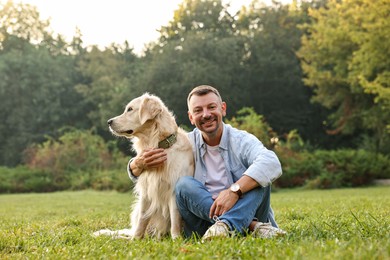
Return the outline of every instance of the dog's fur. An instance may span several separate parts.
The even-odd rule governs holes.
[[[166,149],[167,156],[167,160],[162,166],[152,170],[144,170],[137,180],[134,190],[136,198],[131,215],[131,227],[130,238],[141,238],[147,235],[160,238],[170,232],[172,238],[176,238],[181,235],[182,225],[181,217],[177,208],[174,189],[177,181],[181,176],[189,175],[192,176],[194,171],[194,165],[192,148],[186,132],[177,125],[174,116],[157,96],[146,93],[141,96],[132,100],[126,107],[124,113],[113,118],[108,121],[110,130],[114,135],[128,138],[133,141],[133,147],[138,155],[146,149],[158,147],[158,143],[174,133],[177,135],[177,141],[170,147]]]

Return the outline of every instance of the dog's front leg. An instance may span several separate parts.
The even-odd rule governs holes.
[[[138,202],[140,203],[138,208],[139,212],[138,211],[138,216],[136,219],[136,223],[134,223],[135,227],[134,234],[133,233],[134,238],[143,238],[144,235],[150,220],[150,216],[146,216],[146,214],[145,214],[150,205],[150,202],[145,199],[142,199]]]
[[[173,195],[170,200],[170,206],[169,208],[170,212],[170,216],[171,226],[170,230],[172,238],[173,239],[175,239],[181,236],[182,226],[182,219],[180,214],[177,208],[176,200],[174,195]]]

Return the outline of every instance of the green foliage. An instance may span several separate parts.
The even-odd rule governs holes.
[[[308,32],[302,39],[302,45],[299,54],[303,62],[302,67],[307,76],[304,82],[314,88],[315,94],[313,100],[334,111],[330,119],[331,134],[349,134],[356,133],[372,135],[372,142],[376,144],[376,151],[388,152],[388,147],[390,146],[389,133],[386,129],[390,124],[389,87],[389,80],[390,66],[388,61],[390,57],[390,50],[388,46],[390,31],[388,15],[390,8],[388,1],[384,0],[375,1],[365,0],[330,0],[326,7],[315,10],[310,10],[310,14],[313,20],[306,28]]]
[[[202,84],[209,84],[217,87],[223,93],[228,93],[224,95],[224,99],[228,104],[228,109],[233,113],[240,108],[239,104],[245,102],[246,92],[239,88],[245,82],[241,82],[243,69],[241,64],[242,58],[245,53],[244,43],[238,37],[228,37],[222,38],[216,37],[212,32],[188,32],[184,41],[178,40],[169,42],[161,48],[156,48],[147,54],[146,58],[151,60],[147,61],[147,65],[135,87],[138,93],[146,90],[161,97],[168,107],[175,112],[179,124],[189,124],[186,100],[188,94],[193,87]]]
[[[126,171],[126,163],[122,169],[114,170],[109,170],[90,172],[76,172],[70,174],[70,190],[81,190],[90,189],[102,191],[113,190],[121,192],[125,192],[129,191],[133,188],[133,184],[129,178]]]
[[[42,144],[36,144],[30,147],[26,152],[26,156],[25,163],[32,169],[50,170],[60,175],[66,172],[85,171],[96,171],[110,168],[112,166],[114,158],[112,156],[116,154],[115,150],[110,153],[109,148],[102,138],[94,133],[90,130],[66,129],[64,133],[56,140],[51,138]]]
[[[259,8],[254,5],[246,11],[242,10],[235,18],[218,2],[193,0],[185,1],[177,10],[173,19],[168,26],[163,27],[158,44],[151,46],[146,55],[148,65],[139,83],[141,88],[149,87],[150,91],[160,96],[175,113],[180,124],[188,124],[186,104],[186,96],[192,87],[201,84],[209,84],[215,86],[219,89],[228,105],[228,113],[234,114],[243,107],[252,107],[266,117],[269,123],[279,132],[288,132],[292,129],[296,129],[307,138],[312,138],[313,132],[318,136],[324,133],[320,128],[323,120],[318,116],[321,110],[318,106],[310,104],[310,90],[303,86],[299,62],[294,52],[300,45],[301,32],[295,26],[303,22],[306,16],[306,11],[295,11],[290,13],[288,6],[279,5],[267,6],[263,5]]]
[[[275,185],[278,187],[288,188],[295,187],[301,187],[305,185],[307,181],[313,179],[321,173],[322,166],[320,161],[315,159],[314,155],[306,152],[298,153],[286,148],[278,147],[276,150],[276,154],[277,154],[282,165],[283,174],[280,178],[276,180]]]
[[[49,23],[47,20],[41,20],[37,8],[29,4],[17,3],[8,0],[4,3],[4,1],[0,2],[0,49],[6,49],[10,47],[8,40],[9,37],[14,36],[29,41],[40,41],[47,37],[48,33],[48,29]]]
[[[30,190],[24,186],[25,182],[19,184],[19,180],[31,179],[32,182],[37,184],[33,191],[40,192],[69,189],[82,189],[91,188],[99,190],[112,189],[123,191],[130,189],[127,184],[129,181],[126,172],[127,158],[121,154],[113,143],[106,143],[100,136],[93,134],[93,130],[85,131],[87,130],[68,129],[56,140],[52,138],[41,144],[37,144],[33,145],[25,151],[25,163],[31,171],[32,175],[27,178],[18,175],[19,169],[17,167],[13,173],[3,177],[11,181],[15,177],[15,185],[10,185],[10,190],[5,190],[2,192],[15,192],[21,187],[21,191],[26,192]],[[46,188],[41,188],[43,181],[52,183]],[[117,169],[123,169],[123,174],[117,174]],[[27,169],[21,173],[27,172]]]
[[[270,126],[265,121],[262,115],[258,115],[252,108],[244,108],[238,112],[236,116],[225,122],[240,129],[245,130],[253,134],[261,140],[265,146],[275,151],[281,161],[283,170],[283,175],[276,182],[276,186],[285,188],[305,186],[311,188],[334,188],[364,186],[371,185],[374,179],[390,178],[390,161],[389,157],[384,155],[362,150],[317,150],[313,152],[308,152],[302,139],[296,130],[292,130],[280,140]]]
[[[371,185],[374,179],[386,179],[390,178],[390,160],[388,156],[374,153],[362,150],[336,150],[328,151],[318,150],[312,153],[306,152],[297,153],[289,150],[285,150],[277,149],[276,151],[282,163],[283,171],[283,175],[276,181],[276,185],[280,187],[293,187],[306,185],[309,188],[329,188],[352,187]]]
[[[324,133],[321,128],[323,118],[328,113],[324,109],[310,103],[311,91],[303,84],[302,79],[303,74],[299,64],[299,60],[296,55],[296,51],[300,48],[300,39],[304,31],[299,29],[299,25],[308,22],[307,13],[307,7],[298,8],[293,6],[283,5],[276,2],[270,7],[258,1],[253,1],[253,8],[243,9],[237,17],[237,27],[248,50],[244,63],[244,69],[241,87],[246,94],[244,104],[252,107],[258,112],[266,117],[268,122],[277,133],[286,133],[293,129],[297,129],[305,139],[313,139],[315,133],[318,142],[323,143]]]
[[[239,129],[245,130],[254,135],[267,147],[270,148],[274,145],[271,141],[275,138],[276,134],[269,125],[268,125],[263,116],[256,113],[253,108],[247,108],[242,109],[237,112],[237,116],[233,116],[230,120],[226,120],[226,124],[227,123]]]
[[[65,174],[64,178],[60,181],[56,175],[52,172],[47,170],[31,169],[24,166],[13,167],[15,168],[0,167],[0,193],[27,193],[31,192],[38,193],[42,193],[66,190],[83,190],[90,189],[102,191],[105,190],[114,190],[120,192],[126,192],[131,190],[133,186],[127,175],[125,167],[120,170],[91,171],[87,172],[83,172],[79,171]]]
[[[74,80],[78,79],[74,67],[74,57],[70,55],[71,47],[63,42],[61,38],[55,39],[48,33],[48,21],[42,21],[36,8],[21,3],[17,4],[9,1],[4,5],[0,5],[0,105],[0,115],[2,122],[0,129],[0,165],[17,166],[21,161],[21,155],[23,150],[32,143],[42,141],[44,135],[53,134],[56,130],[64,125],[73,125],[77,127],[85,127],[84,122],[88,122],[83,116],[84,112],[81,97],[73,88]]]
[[[127,95],[127,93],[132,92],[131,81],[135,70],[134,67],[137,60],[129,46],[126,44],[123,46],[112,45],[104,50],[99,50],[96,46],[92,47],[90,51],[84,54],[77,62],[77,70],[85,80],[78,83],[75,87],[76,91],[83,96],[83,101],[90,106],[87,116],[93,122],[95,127],[99,129],[107,129],[107,120],[115,115],[119,114],[128,102],[134,97]]]
[[[129,241],[107,237],[93,238],[92,232],[106,228],[114,230],[128,228],[130,205],[134,197],[127,193],[83,191],[79,192],[61,192],[45,194],[0,195],[0,259],[18,259],[22,258],[37,259],[184,259],[334,259],[386,259],[390,258],[388,232],[390,225],[388,216],[390,205],[390,193],[388,187],[375,188],[310,191],[304,190],[282,190],[272,193],[272,204],[279,226],[288,232],[286,237],[274,239],[257,239],[250,236],[217,239],[203,243],[195,238],[173,240],[167,237],[161,240],[147,239]]]
[[[339,150],[337,151],[317,151],[314,153],[315,159],[321,162],[322,171],[313,181],[321,188],[330,188],[363,186],[370,185],[374,179],[386,178],[390,178],[390,162],[389,157],[361,150]]]
[[[234,32],[234,26],[232,26],[234,21],[233,17],[228,13],[226,7],[222,5],[222,0],[213,0],[184,0],[174,12],[173,18],[167,26],[162,26],[160,30],[161,34],[159,41],[163,43],[174,40],[186,41],[187,33],[190,32],[196,32],[201,34],[205,32],[208,33],[212,33],[216,36],[220,36],[230,34]]]
[[[249,107],[264,116],[274,131],[279,133],[279,144],[283,143],[293,131],[297,131],[304,142],[322,149],[335,149],[344,147],[363,148],[388,154],[390,150],[388,88],[388,25],[386,1],[345,0],[336,5],[334,0],[323,9],[327,0],[303,1],[284,5],[276,1],[268,6],[257,0],[236,14],[230,14],[223,1],[185,0],[177,7],[169,24],[161,26],[160,35],[157,41],[149,44],[144,55],[135,55],[127,42],[122,45],[113,44],[103,50],[94,46],[83,47],[82,31],[77,31],[71,42],[66,42],[62,36],[52,36],[49,20],[41,20],[38,10],[30,5],[8,1],[0,6],[0,116],[2,120],[0,127],[0,165],[15,166],[22,162],[23,151],[33,143],[41,143],[49,137],[56,141],[58,134],[57,129],[70,126],[80,129],[93,129],[106,140],[113,139],[106,128],[106,121],[121,112],[126,103],[133,98],[145,92],[150,92],[159,96],[174,113],[180,125],[189,124],[185,97],[192,87],[202,84],[217,86],[228,105],[228,115],[233,115],[244,107]],[[341,126],[345,120],[345,137],[326,136],[324,128]],[[302,148],[297,138],[293,144],[282,144],[294,150]],[[299,58],[304,59],[311,68],[301,68]],[[128,147],[118,142],[117,146],[128,153]],[[311,104],[310,100],[313,95],[320,104]],[[306,82],[302,82],[303,75],[308,76]],[[85,172],[73,166],[75,172]],[[326,120],[330,112],[334,113],[330,119]],[[301,48],[302,34],[305,47]],[[313,85],[312,90],[303,84]],[[307,27],[300,26],[307,23]]]
[[[53,181],[52,176],[44,171],[38,170],[32,170],[24,166],[20,166],[14,168],[0,167],[0,193],[10,193],[33,192],[47,192],[54,191],[59,189]]]

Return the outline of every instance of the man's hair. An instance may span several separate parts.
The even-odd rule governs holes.
[[[193,95],[197,96],[201,96],[205,95],[209,93],[214,93],[218,98],[221,103],[222,101],[222,100],[221,96],[216,88],[213,87],[208,85],[202,85],[195,87],[189,94],[187,98],[187,104],[189,108],[189,103],[191,98]]]

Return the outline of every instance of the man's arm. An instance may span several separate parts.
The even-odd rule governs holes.
[[[249,135],[245,142],[241,146],[246,148],[242,151],[244,155],[243,159],[248,166],[247,170],[243,174],[246,176],[250,177],[263,187],[267,187],[274,181],[282,175],[282,169],[281,164],[277,156],[273,151],[266,148],[257,138],[252,135]]]

